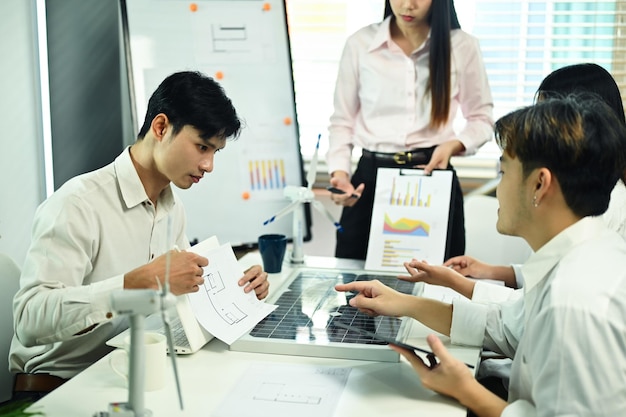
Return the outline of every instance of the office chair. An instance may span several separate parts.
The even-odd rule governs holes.
[[[19,287],[20,269],[14,261],[7,255],[0,253],[0,403],[8,400],[12,397],[13,375],[9,372],[8,360],[9,350],[14,333],[13,324],[13,313],[12,308],[13,302],[13,298]]]

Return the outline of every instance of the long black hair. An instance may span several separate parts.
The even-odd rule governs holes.
[[[451,87],[451,49],[450,32],[454,29],[460,29],[460,24],[458,20],[453,0],[433,0],[428,17],[428,21],[431,30],[429,52],[429,70],[430,74],[428,87],[431,93],[431,126],[436,127],[444,125],[448,120],[449,116]],[[385,0],[384,18],[393,14],[389,0]]]

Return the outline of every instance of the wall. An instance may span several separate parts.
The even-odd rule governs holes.
[[[38,63],[36,52],[35,10],[34,1],[14,0],[1,0],[0,5],[0,14],[2,21],[0,28],[0,90],[2,94],[0,101],[0,119],[2,123],[2,132],[0,139],[0,251],[9,255],[21,266],[30,240],[30,228],[36,207],[45,195],[43,176],[43,161],[40,114],[39,110]]]
[[[49,67],[52,144],[55,189],[68,179],[78,174],[98,168],[112,161],[125,146],[133,142],[135,135],[130,119],[130,106],[125,65],[121,49],[118,0],[45,0],[49,57]],[[21,266],[30,241],[30,229],[36,208],[46,195],[44,164],[36,18],[36,0],[1,0],[0,15],[4,18],[0,30],[0,75],[0,114],[3,130],[0,140],[0,251],[8,254]]]
[[[124,149],[124,143],[121,83],[122,72],[119,9],[118,0],[46,0],[46,14],[50,91],[50,105],[55,189],[59,188],[65,181],[79,174],[99,168],[111,162]]]

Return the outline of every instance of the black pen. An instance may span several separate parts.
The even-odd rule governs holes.
[[[330,186],[326,188],[328,189],[327,190],[334,194],[345,194],[346,192],[342,190],[335,187]],[[350,197],[350,198],[354,198],[356,199],[360,198],[360,196],[354,193],[352,193]]]

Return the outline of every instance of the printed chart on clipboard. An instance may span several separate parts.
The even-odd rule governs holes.
[[[431,264],[440,264],[444,261],[452,183],[452,171],[444,170],[433,171],[431,175],[424,175],[424,170],[408,169],[379,168],[378,171],[368,249],[365,266],[366,270],[397,272],[406,273],[402,263],[412,259],[425,260]]]

